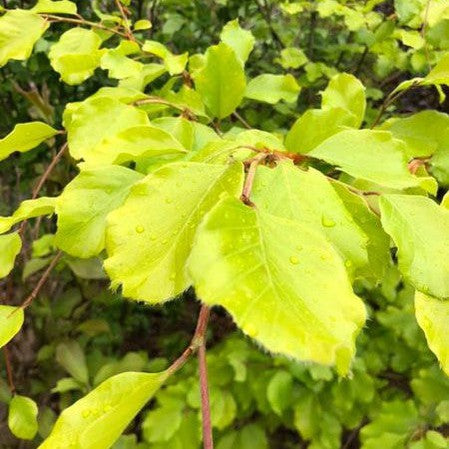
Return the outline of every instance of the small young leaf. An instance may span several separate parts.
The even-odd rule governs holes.
[[[151,29],[152,25],[152,24],[149,20],[143,19],[135,22],[133,28],[136,31]]]
[[[12,306],[0,305],[0,348],[9,342],[19,331],[22,326],[24,320],[24,316],[23,309],[18,308]]]
[[[146,40],[142,48],[143,51],[154,54],[162,59],[170,75],[176,75],[182,73],[184,70],[188,60],[188,52],[180,55],[175,55],[169,51],[169,49],[164,45],[156,41]]]
[[[58,216],[55,245],[74,257],[87,258],[97,255],[104,249],[105,239],[106,217],[108,213],[120,206],[127,196],[132,185],[144,176],[125,167],[115,166],[103,166],[99,167],[82,169],[79,175],[68,184],[61,195],[57,198],[55,211]]]
[[[245,96],[247,98],[264,102],[274,104],[282,100],[291,103],[296,100],[301,89],[293,76],[289,74],[285,75],[281,75],[263,74],[251,80],[246,87]]]
[[[38,408],[35,402],[26,396],[14,395],[9,404],[8,422],[8,426],[11,431],[17,438],[29,440],[33,439],[37,432],[38,428],[37,418]]]
[[[338,167],[343,171],[354,177],[364,179],[386,187],[397,189],[404,189],[414,187],[419,187],[431,193],[435,193],[438,186],[434,178],[428,177],[418,177],[413,175],[408,171],[405,145],[402,141],[393,138],[391,133],[384,131],[362,130],[345,130],[327,139],[309,153],[313,157],[323,160]]]
[[[0,67],[4,66],[10,59],[19,60],[26,60],[31,54],[35,43],[42,35],[48,27],[48,22],[38,15],[26,10],[15,9],[6,12],[0,19]]]
[[[267,398],[271,406],[275,413],[281,416],[283,412],[291,403],[292,399],[293,377],[289,372],[280,370],[274,374],[269,383],[267,387]]]
[[[218,45],[209,47],[206,53],[204,66],[194,73],[195,86],[202,98],[204,103],[208,108],[214,117],[221,119],[226,117],[232,113],[238,107],[244,96],[246,85],[245,75],[241,64],[232,48],[223,42]]]
[[[418,323],[424,332],[429,347],[438,359],[444,372],[449,376],[449,348],[447,344],[447,337],[449,330],[449,301],[439,299],[418,291],[415,292],[415,312]]]
[[[242,29],[239,24],[238,19],[236,19],[229,22],[224,26],[220,36],[221,41],[226,44],[233,49],[243,66],[246,61],[254,46],[255,39],[251,32],[247,30]]]
[[[322,93],[322,108],[324,109],[341,108],[346,110],[354,116],[354,121],[352,126],[356,128],[360,127],[363,121],[366,107],[365,88],[361,82],[351,74],[342,73],[333,77],[326,88]]]
[[[14,262],[16,257],[20,252],[22,245],[22,241],[20,237],[17,232],[8,234],[4,235],[0,235],[0,279],[5,277],[10,273],[14,266]]]
[[[216,165],[190,162],[169,164],[157,170],[135,185],[123,206],[115,210],[108,216],[106,246],[109,257],[105,262],[105,268],[114,286],[122,285],[124,295],[131,298],[156,303],[172,298],[180,293],[190,285],[190,278],[184,269],[186,260],[190,253],[196,229],[204,216],[224,193],[235,196],[241,191],[243,176],[241,164],[225,165]]]
[[[119,374],[108,379],[84,397],[71,406],[64,410],[58,419],[49,437],[37,449],[109,449],[134,417],[161,386],[168,376],[167,372],[155,373],[147,373],[128,372]]]
[[[12,216],[4,217],[0,217],[0,234],[7,231],[18,222],[35,217],[52,214],[54,211],[56,198],[44,197],[30,200],[26,200],[21,203],[18,209],[14,212]]]
[[[197,236],[188,265],[199,298],[207,304],[223,306],[230,312],[239,327],[248,335],[273,352],[328,365],[335,364],[341,374],[347,373],[355,350],[354,339],[365,321],[366,313],[363,303],[353,292],[342,261],[336,252],[323,236],[298,222],[274,216],[259,209],[246,206],[236,199],[229,198],[221,201],[208,215]]]
[[[449,210],[439,205],[430,199],[422,196],[402,195],[383,195],[380,200],[381,220],[384,228],[391,236],[398,248],[399,268],[404,276],[419,290],[427,294],[441,298],[449,298]]]
[[[75,15],[77,12],[77,7],[75,3],[71,1],[67,0],[55,0],[57,1],[49,0],[38,0],[37,4],[30,10],[37,13],[65,14]]]
[[[0,161],[6,158],[15,151],[24,152],[34,148],[42,142],[52,137],[59,132],[43,122],[30,122],[28,123],[23,123],[15,125],[14,129],[6,136],[0,140]]]
[[[60,37],[59,41],[50,48],[49,57],[52,67],[61,75],[61,79],[68,84],[73,85],[79,84],[91,76],[92,76],[96,68],[100,65],[100,61],[103,51],[99,49],[102,42],[101,38],[94,31],[76,27],[67,31]]]

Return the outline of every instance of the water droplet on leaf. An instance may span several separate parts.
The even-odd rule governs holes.
[[[135,229],[136,231],[136,232],[140,234],[144,232],[144,227],[140,225],[138,225],[138,227],[137,225]]]
[[[336,223],[335,222],[335,221],[327,217],[323,216],[322,219],[322,225],[325,227],[334,227]]]
[[[294,256],[291,256],[290,259],[289,258],[291,264],[297,265],[299,262],[299,261],[298,257]]]

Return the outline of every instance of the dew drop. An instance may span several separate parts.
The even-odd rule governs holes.
[[[138,225],[138,227],[137,225],[135,229],[136,231],[136,232],[140,234],[144,232],[144,227],[140,225]]]
[[[291,264],[296,265],[300,262],[299,261],[298,257],[294,256],[291,256],[290,259],[289,258]]]
[[[91,411],[87,409],[85,410],[83,410],[82,413],[82,417],[85,418],[89,417],[91,413]]]
[[[335,221],[327,217],[323,216],[322,219],[322,225],[325,227],[334,227],[336,223],[335,222]]]
[[[165,202],[168,204],[172,203],[172,199],[168,197],[166,199],[165,197]]]
[[[352,265],[351,259],[350,261],[349,259],[345,261],[345,266],[348,268],[350,268]]]

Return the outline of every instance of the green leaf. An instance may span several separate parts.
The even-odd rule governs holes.
[[[418,323],[424,332],[429,347],[437,357],[444,372],[449,376],[449,348],[447,344],[447,337],[449,330],[449,301],[436,298],[417,291],[415,294],[415,312]]]
[[[395,449],[407,447],[407,442],[415,430],[419,423],[418,416],[418,412],[414,403],[410,400],[405,401],[401,400],[396,400],[391,402],[384,402],[380,411],[368,425],[364,426],[361,430],[362,449],[377,449],[381,447],[384,449]]]
[[[309,109],[299,118],[296,121],[288,133],[285,140],[285,145],[289,151],[305,154],[308,153],[329,137],[341,131],[346,127],[350,127],[354,122],[354,117],[346,110],[338,108],[324,110],[314,109]]]
[[[285,75],[281,75],[263,74],[251,80],[246,87],[245,96],[247,98],[273,104],[277,103],[282,100],[290,103],[295,102],[301,89],[293,76],[289,74]]]
[[[288,47],[281,50],[281,56],[279,60],[276,60],[277,63],[278,61],[285,70],[291,68],[296,69],[304,65],[308,60],[307,56],[305,54],[301,49],[293,47]]]
[[[133,28],[136,31],[151,29],[152,28],[152,24],[149,20],[145,19],[140,19],[142,20],[138,20],[134,23]]]
[[[83,159],[91,165],[95,165],[114,162],[116,158],[120,157],[120,148],[116,148],[113,155],[99,151],[106,142],[112,139],[121,132],[133,127],[141,125],[148,125],[149,121],[145,112],[135,107],[124,104],[117,99],[106,97],[97,97],[85,101],[76,108],[70,115],[64,114],[65,124],[68,134],[68,141],[70,153],[75,159]],[[110,147],[106,146],[105,151],[110,151]]]
[[[21,239],[17,232],[4,235],[0,235],[0,279],[6,277],[11,271],[13,269],[16,256],[20,253],[22,245]]]
[[[290,405],[292,400],[293,378],[289,372],[280,370],[275,373],[271,379],[267,387],[267,398],[274,412],[281,416],[284,410]]]
[[[102,166],[93,168],[81,168],[80,174],[67,185],[61,195],[57,198],[55,211],[58,216],[55,244],[61,249],[73,256],[83,258],[93,257],[101,252],[105,245],[105,238],[106,218],[107,214],[121,205],[127,196],[132,185],[144,176],[130,169],[118,166]]]
[[[32,52],[34,45],[48,27],[48,22],[38,15],[26,10],[15,9],[6,12],[0,19],[0,67],[4,66],[10,59],[19,60],[25,60],[29,58]]]
[[[58,419],[49,437],[40,445],[38,449],[108,449],[119,437],[129,423],[160,387],[169,375],[165,372],[157,373],[147,373],[127,372],[119,374],[108,379],[84,397],[71,406],[64,410]]]
[[[139,125],[122,130],[115,135],[107,136],[95,147],[95,163],[108,164],[106,163],[120,164],[131,161],[135,161],[144,158],[173,155],[174,156],[184,156],[186,150],[180,142],[168,133],[154,126],[146,125]]]
[[[89,384],[89,375],[84,353],[79,344],[75,341],[69,341],[59,344],[56,348],[56,359],[61,366],[75,379],[85,385]]]
[[[52,67],[61,75],[61,79],[66,83],[72,85],[80,84],[85,80],[92,76],[96,68],[100,65],[100,61],[103,51],[98,48],[101,46],[102,41],[98,34],[93,31],[78,27],[75,27],[62,34],[58,42],[51,47],[49,53],[49,57]]]
[[[108,50],[104,53],[101,59],[101,68],[109,71],[108,75],[110,78],[123,79],[133,77],[139,77],[143,70],[144,66],[142,63],[127,57],[127,54],[131,54],[140,51],[138,45],[131,41],[130,44],[135,44],[135,46],[130,45],[131,49],[127,51],[123,49],[123,44],[130,41],[122,41],[118,48]]]
[[[241,64],[232,48],[223,42],[219,44],[208,48],[206,52],[204,66],[194,73],[194,77],[196,89],[200,94],[204,103],[210,111],[214,117],[221,119],[226,117],[234,112],[241,102],[245,93],[246,83],[245,75]]]
[[[255,39],[251,32],[240,27],[238,19],[230,21],[224,26],[220,36],[221,41],[233,49],[233,50],[243,66],[247,60],[249,55],[253,49],[255,43]]]
[[[322,93],[322,109],[342,108],[353,115],[353,121],[352,126],[356,128],[360,127],[364,119],[366,106],[365,88],[363,85],[357,78],[350,74],[342,73],[333,77],[326,88]]]
[[[113,286],[122,285],[124,295],[131,298],[156,303],[172,298],[187,288],[191,283],[190,278],[185,271],[185,262],[190,253],[196,229],[203,217],[224,193],[237,196],[241,190],[243,179],[242,167],[239,163],[228,166],[197,163],[190,162],[169,164],[159,169],[135,185],[123,206],[111,213],[108,217],[106,244],[109,257],[105,262],[105,268],[112,281]]]
[[[414,187],[419,187],[431,193],[435,193],[437,188],[437,182],[432,177],[418,177],[413,175],[408,171],[405,145],[402,141],[393,138],[392,133],[385,131],[361,130],[345,130],[327,139],[309,153],[313,157],[323,160],[339,168],[353,177],[364,179],[386,187],[397,189],[404,189]]]
[[[8,231],[13,226],[23,220],[44,215],[48,215],[54,213],[56,198],[44,197],[30,200],[26,200],[21,203],[19,207],[12,216],[4,217],[0,217],[0,234]]]
[[[366,313],[363,303],[353,292],[343,264],[339,256],[323,236],[298,222],[274,216],[258,208],[252,208],[231,197],[220,202],[209,214],[199,230],[188,265],[199,298],[209,305],[221,305],[229,311],[240,328],[270,351],[303,360],[313,361],[323,364],[336,364],[339,372],[345,374],[348,370],[355,350],[354,338],[364,324]]]
[[[449,140],[449,115],[433,110],[428,110],[419,112],[408,117],[399,119],[395,118],[383,124],[382,128],[391,132],[395,138],[403,140],[406,144],[406,153],[409,158],[430,156],[439,150],[447,151]]]
[[[37,4],[30,10],[37,13],[67,14],[75,15],[77,12],[77,7],[75,3],[71,1],[67,0],[59,0],[55,1],[51,0],[38,0]]]
[[[184,70],[188,60],[188,53],[184,53],[180,55],[175,55],[169,51],[166,46],[156,41],[146,40],[142,48],[142,50],[145,52],[151,53],[161,58],[164,62],[164,64],[170,75],[176,75],[181,74]]]
[[[23,123],[15,125],[14,129],[6,136],[0,140],[0,161],[6,158],[15,151],[24,152],[34,148],[41,143],[57,134],[59,132],[43,122],[30,122],[28,123]]]
[[[307,171],[296,168],[292,163],[283,162],[273,169],[261,166],[258,169],[253,188],[252,199],[258,208],[280,217],[296,220],[322,234],[332,243],[342,256],[349,272],[366,275],[372,272],[376,273],[375,277],[382,277],[383,270],[389,259],[389,237],[382,232],[380,222],[374,214],[370,212],[363,200],[348,192],[343,184],[332,184],[323,174],[311,168]]]
[[[390,235],[398,248],[399,268],[404,276],[419,290],[430,295],[442,298],[449,298],[449,236],[448,232],[449,226],[449,210],[439,205],[430,199],[422,196],[400,195],[383,195],[380,199],[381,219],[383,227]]]
[[[37,432],[38,428],[37,418],[38,408],[35,402],[26,396],[14,395],[9,404],[8,422],[8,426],[11,431],[17,438],[29,440],[33,439]]]
[[[0,347],[2,347],[8,343],[19,331],[22,326],[24,320],[24,316],[23,309],[11,306],[0,305]]]
[[[263,428],[257,424],[249,424],[237,431],[233,431],[229,432],[220,439],[217,446],[217,449],[268,449],[269,445],[267,437]]]

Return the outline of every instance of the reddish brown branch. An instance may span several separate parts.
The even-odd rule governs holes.
[[[61,257],[62,255],[62,251],[59,251],[53,259],[41,277],[33,290],[29,296],[25,300],[19,308],[23,309],[27,308],[37,296],[43,286],[47,280],[53,269]]]
[[[249,161],[249,166],[246,177],[241,196],[240,198],[243,203],[249,206],[254,207],[254,203],[250,199],[250,197],[254,180],[258,164],[265,159],[269,155],[266,153],[260,153]]]
[[[5,347],[4,345],[3,350],[5,363],[8,381],[9,387],[12,394],[14,394],[16,390],[13,377],[11,361],[10,360],[10,355],[9,350],[6,345]]]
[[[236,111],[233,114],[234,117],[238,119],[246,129],[252,129],[252,128],[240,114]]]
[[[116,4],[118,8],[123,19],[123,27],[125,28],[125,32],[129,40],[135,41],[136,40],[129,26],[128,17],[126,12],[120,0],[115,0]]]
[[[153,96],[138,100],[133,103],[136,106],[147,104],[159,104],[167,106],[175,109],[181,112],[183,117],[193,121],[197,121],[197,118],[194,112],[190,109],[186,107],[177,104],[156,96]]]
[[[209,394],[207,368],[206,353],[206,343],[204,338],[198,350],[199,375],[200,383],[201,404],[202,420],[203,442],[204,449],[213,449],[214,446],[213,441],[213,437],[211,419]]]

